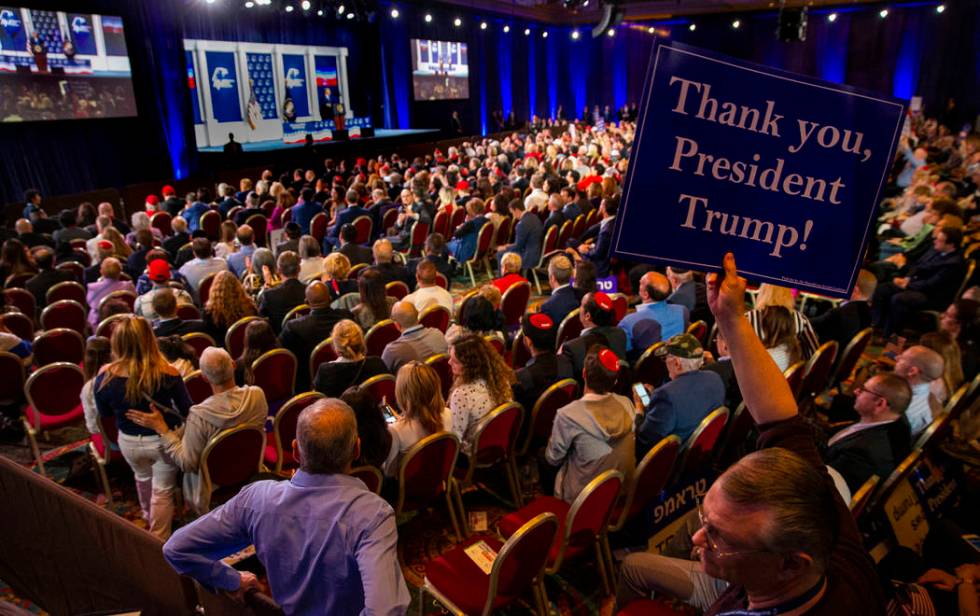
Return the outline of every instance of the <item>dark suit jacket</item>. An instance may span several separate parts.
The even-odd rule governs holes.
[[[833,340],[837,341],[839,346],[838,353],[842,353],[845,347],[856,334],[863,329],[871,326],[871,310],[867,301],[850,301],[809,320],[821,343]]]
[[[568,220],[560,210],[551,212],[543,224],[543,230],[545,231],[553,225],[558,225],[559,231],[560,231],[562,225]]]
[[[174,335],[183,335],[188,333],[203,332],[205,328],[202,320],[184,320],[177,318],[164,321],[158,321],[153,328],[155,337],[164,337]],[[219,345],[224,341],[216,341]]]
[[[540,312],[548,315],[552,320],[556,329],[565,317],[573,310],[580,307],[581,300],[576,294],[575,290],[569,285],[556,290],[540,307]]]
[[[171,260],[175,259],[180,248],[191,241],[191,237],[187,232],[174,234],[172,237],[165,239],[161,247],[171,256]]]
[[[357,265],[362,263],[371,265],[373,258],[373,253],[371,248],[362,245],[349,243],[342,246],[338,251],[347,257],[352,266]]]
[[[344,224],[352,223],[357,218],[361,216],[371,216],[371,212],[360,206],[347,206],[336,215],[336,223],[328,229],[327,237],[335,239],[339,237],[339,231]]]
[[[298,252],[298,239],[292,239],[279,243],[275,248],[275,256],[278,257],[282,253],[286,251]]]
[[[74,281],[75,279],[71,273],[63,270],[52,269],[40,272],[25,283],[25,288],[34,295],[37,307],[39,311],[46,306],[45,296],[48,290],[56,284],[67,281]]]
[[[381,358],[370,356],[359,362],[329,362],[321,364],[318,369],[313,382],[313,389],[329,397],[340,397],[347,388],[359,385],[369,378],[377,375],[389,373],[387,367]]]
[[[733,365],[730,359],[726,359],[710,363],[705,363],[702,370],[714,372],[721,377],[725,387],[725,406],[729,408],[730,413],[734,413],[743,398],[735,376]]]
[[[573,378],[572,366],[567,357],[557,355],[552,352],[546,352],[529,360],[526,366],[516,372],[517,381],[513,386],[514,400],[523,405],[525,413],[525,420],[529,421],[531,412],[540,395],[551,385],[563,379]]]
[[[386,284],[393,281],[399,280],[405,282],[408,286],[410,290],[414,289],[415,283],[414,276],[410,275],[406,267],[390,262],[381,264],[373,266],[381,273],[382,278]]]
[[[905,290],[920,292],[927,296],[929,308],[945,308],[951,302],[956,291],[962,282],[965,271],[965,263],[960,252],[956,251],[943,255],[931,248],[910,268],[908,276],[910,280]]]
[[[891,423],[862,430],[843,438],[828,448],[825,457],[826,462],[843,476],[853,494],[871,475],[878,475],[883,482],[911,450],[911,439],[908,421],[903,417]]]
[[[266,215],[266,212],[262,208],[257,207],[253,208],[246,208],[236,213],[234,219],[235,224],[238,226],[245,224],[250,217],[257,214]]]
[[[330,336],[334,325],[341,320],[346,319],[354,320],[353,314],[346,310],[337,310],[327,307],[314,309],[309,315],[290,320],[283,329],[279,336],[279,340],[282,346],[292,352],[298,359],[298,366],[296,382],[296,391],[307,391],[310,385],[309,358],[315,346]]]
[[[454,271],[453,266],[445,256],[436,256],[428,255],[422,258],[417,258],[409,261],[406,267],[412,277],[414,278],[419,263],[424,260],[433,262],[436,266],[438,272],[446,276],[447,280],[451,282]]]
[[[561,354],[571,362],[574,378],[581,382],[584,360],[589,348],[596,344],[602,344],[608,346],[621,360],[625,361],[627,357],[626,352],[626,336],[625,331],[615,326],[596,327],[581,336],[563,344]]]
[[[587,254],[587,258],[596,265],[596,273],[598,277],[605,277],[609,275],[611,253],[612,239],[614,224],[610,223],[600,227],[593,250]]]
[[[289,311],[305,302],[305,285],[296,279],[286,279],[280,285],[264,290],[259,298],[259,313],[268,319],[275,333],[280,333],[283,319]]]
[[[515,239],[509,250],[520,255],[523,269],[528,269],[536,266],[541,255],[544,230],[544,226],[539,217],[533,214],[527,215],[522,215],[515,228]]]

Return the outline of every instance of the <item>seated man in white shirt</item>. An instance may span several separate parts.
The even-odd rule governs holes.
[[[437,279],[438,270],[434,262],[423,260],[419,262],[416,271],[417,288],[414,292],[406,296],[403,301],[411,302],[419,313],[432,304],[438,304],[444,307],[452,313],[453,307],[453,298],[449,292],[438,284]]]
[[[944,358],[935,351],[923,346],[917,345],[908,348],[897,357],[894,370],[896,374],[906,379],[912,390],[912,397],[905,414],[910,426],[913,441],[920,435],[942,409],[937,400],[930,395],[930,383],[944,374]]]

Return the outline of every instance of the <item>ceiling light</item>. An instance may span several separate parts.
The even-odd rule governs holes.
[[[936,12],[940,14],[944,12],[946,8],[945,4],[939,4],[936,8]]]
[[[732,28],[735,29],[739,29],[740,27],[740,20],[737,20],[737,19],[732,22]]]
[[[882,9],[879,13],[879,17],[883,19],[887,17],[889,13],[888,9]]]
[[[610,28],[607,32],[607,36],[611,37],[615,36],[615,30],[614,28]]]
[[[580,36],[580,32],[576,29],[577,30],[572,30],[571,34],[571,38],[574,40],[578,40]]]
[[[294,9],[295,8],[291,5],[287,5],[285,8],[285,10],[287,13],[291,13]]]
[[[488,26],[487,22],[483,21],[485,22],[481,22],[480,27],[481,30],[486,30]]]
[[[324,16],[324,12],[323,9],[318,9],[317,11],[317,15],[321,17]]]
[[[696,30],[696,25],[695,23],[691,23],[689,26],[689,31],[693,31],[692,32]]]
[[[354,19],[355,15],[353,12],[349,12],[346,16],[347,19],[350,20]]]
[[[531,31],[530,32],[530,28],[526,28],[524,31],[524,35],[527,36],[529,36]]]
[[[244,6],[247,8],[251,8],[254,6],[254,2],[252,0],[248,0],[245,4]]]
[[[827,18],[828,22],[833,22],[837,20],[838,15],[835,11],[834,13],[830,13]]]
[[[655,34],[656,30],[654,27],[649,27],[648,29],[648,33],[651,34]]]
[[[503,28],[503,32],[505,33],[509,33],[510,29],[510,27],[509,25],[505,25]]]
[[[462,25],[462,21],[461,18],[457,17],[458,18],[455,18],[453,23],[455,27],[459,27]]]
[[[344,4],[340,4],[337,9],[337,13],[339,14],[343,14],[345,9],[345,5]]]
[[[424,17],[424,21],[427,23],[431,23],[433,18],[432,19],[432,15],[428,13],[426,13]]]
[[[212,4],[216,1],[214,0],[207,0],[206,1],[208,4]]]
[[[549,32],[545,31],[543,32],[542,33],[542,38],[546,38],[548,37],[548,33]]]
[[[305,11],[306,11],[310,10],[311,6],[312,6],[310,0],[302,0],[301,4],[301,8]]]
[[[398,18],[400,14],[397,8],[392,8],[390,12],[390,16],[394,19]]]

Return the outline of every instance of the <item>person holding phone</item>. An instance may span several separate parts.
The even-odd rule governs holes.
[[[388,430],[392,437],[391,448],[382,468],[386,477],[397,477],[403,454],[424,438],[441,431],[448,431],[451,427],[451,415],[442,394],[441,383],[438,373],[431,367],[419,361],[411,361],[401,367],[396,377],[395,396],[400,415],[393,414],[394,421],[388,420]]]

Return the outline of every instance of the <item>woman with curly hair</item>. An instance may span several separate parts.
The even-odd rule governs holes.
[[[449,363],[454,379],[449,398],[449,406],[452,419],[452,431],[461,441],[464,453],[470,451],[475,430],[481,419],[496,407],[512,400],[512,386],[516,381],[515,374],[491,344],[479,335],[469,334],[456,339],[449,347]]]
[[[204,312],[205,331],[217,341],[223,341],[229,327],[242,318],[257,315],[257,307],[242,285],[231,271],[222,271],[215,276]]]

